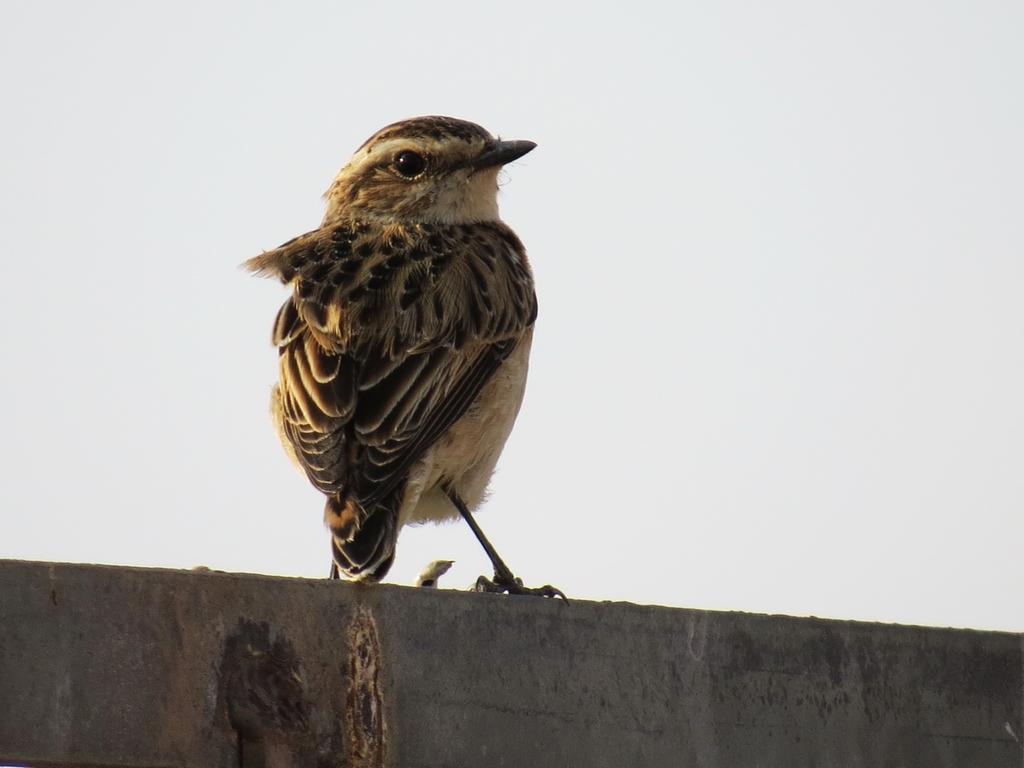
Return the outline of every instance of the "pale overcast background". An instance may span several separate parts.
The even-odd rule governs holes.
[[[49,3],[5,1],[0,9],[0,205],[5,309],[0,557],[325,576],[329,558],[320,496],[286,460],[269,422],[267,401],[277,365],[269,328],[286,290],[238,270],[239,262],[319,224],[322,192],[353,150],[379,126],[411,115],[437,113],[470,118],[504,137],[536,140],[538,149],[503,173],[502,214],[530,248],[541,304],[527,398],[480,521],[508,562],[529,584],[554,583],[571,596],[720,609],[1024,631],[1021,552],[1024,518],[1024,9],[1020,2],[693,2],[676,4],[436,3]],[[466,526],[405,530],[390,581],[406,583],[432,558],[457,560],[446,586],[465,588],[489,565]]]

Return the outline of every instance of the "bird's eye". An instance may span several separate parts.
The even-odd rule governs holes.
[[[394,161],[394,167],[403,177],[411,179],[421,174],[424,170],[426,166],[426,162],[422,155],[410,150],[399,152]]]

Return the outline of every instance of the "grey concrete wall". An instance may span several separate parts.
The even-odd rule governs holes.
[[[242,575],[0,561],[0,764],[99,766],[393,766],[402,768],[699,766],[706,768],[786,766],[1021,768],[1024,764],[1022,638],[1018,635],[683,610],[620,604],[559,601]]]

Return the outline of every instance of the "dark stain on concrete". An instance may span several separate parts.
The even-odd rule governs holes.
[[[304,733],[308,726],[308,706],[305,700],[305,685],[300,661],[290,641],[281,632],[272,638],[269,624],[240,619],[237,628],[226,640],[219,676],[222,698],[231,727],[237,732],[239,740],[239,765],[246,767],[264,765],[266,744],[293,741],[292,735]]]

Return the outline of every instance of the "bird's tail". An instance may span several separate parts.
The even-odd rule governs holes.
[[[355,500],[339,494],[334,494],[328,497],[325,508],[325,522],[331,533],[333,562],[340,574],[348,579],[376,582],[384,578],[393,563],[397,530],[397,512],[388,505],[380,504],[366,510]]]

